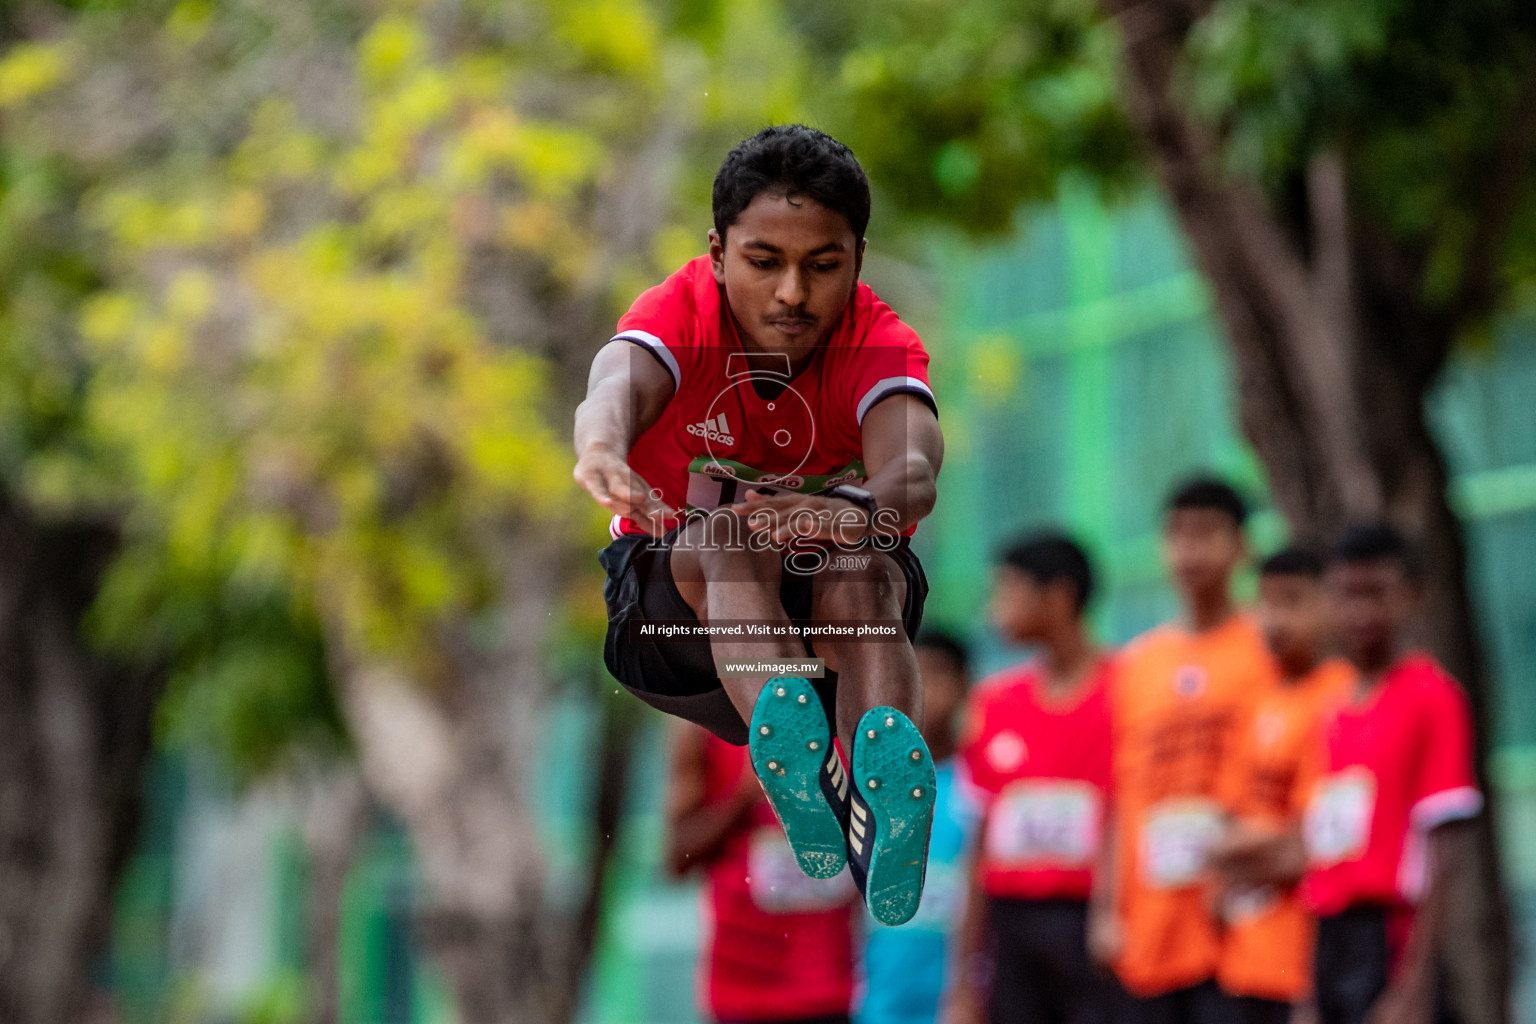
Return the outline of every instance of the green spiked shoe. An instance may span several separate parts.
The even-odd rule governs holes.
[[[811,878],[830,878],[840,873],[846,862],[845,824],[847,811],[848,780],[835,750],[823,705],[810,681],[797,676],[770,679],[759,694],[750,723],[749,747],[750,761],[781,824],[802,871]]]
[[[917,911],[924,886],[928,848],[935,803],[936,778],[931,755],[917,727],[902,712],[890,707],[874,707],[863,715],[854,736],[850,772],[853,783],[848,820],[848,856],[851,872],[874,919],[892,927],[909,921]]]

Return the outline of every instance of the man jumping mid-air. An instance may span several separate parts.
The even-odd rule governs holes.
[[[912,642],[928,585],[908,538],[933,506],[943,444],[927,374],[928,357],[916,333],[859,281],[870,209],[868,179],[847,147],[819,131],[793,124],[764,129],[728,154],[715,180],[709,250],[636,299],[613,339],[597,353],[575,422],[576,480],[613,514],[612,542],[601,553],[609,618],[604,660],[618,681],[646,702],[749,749],[751,763],[807,876],[831,877],[847,863],[874,917],[889,925],[909,920],[921,897],[934,801],[934,768],[920,733],[921,689]],[[775,669],[775,662],[821,658],[824,679]],[[846,771],[833,739],[849,757]]]

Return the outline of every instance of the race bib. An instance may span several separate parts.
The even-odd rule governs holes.
[[[1261,916],[1276,906],[1280,892],[1273,886],[1266,885],[1231,890],[1222,903],[1222,918],[1230,924],[1241,923]]]
[[[775,473],[761,470],[726,458],[698,456],[689,463],[686,503],[687,510],[704,512],[744,501],[747,489],[757,489],[769,494],[789,492],[813,493],[839,483],[860,483],[864,478],[864,468],[861,462],[854,460],[842,470],[833,474],[809,475],[798,473]]]
[[[855,892],[847,869],[831,879],[812,879],[803,874],[783,832],[776,828],[764,827],[753,833],[749,850],[748,866],[750,891],[754,904],[765,913],[776,914],[808,913],[830,910],[848,903]]]
[[[1193,884],[1205,867],[1207,851],[1223,830],[1218,807],[1210,801],[1199,799],[1166,801],[1151,808],[1142,829],[1141,842],[1142,877],[1146,885],[1153,888],[1177,888]]]
[[[1355,859],[1363,853],[1366,847],[1374,811],[1376,788],[1374,776],[1363,766],[1354,766],[1321,781],[1308,806],[1304,822],[1304,838],[1310,862],[1324,866]]]
[[[1079,782],[1030,780],[1013,783],[1000,794],[989,816],[986,837],[986,848],[989,859],[1000,867],[1046,865],[1074,868],[1090,866],[1098,851],[1101,827],[1101,803],[1098,791],[1088,784]]]

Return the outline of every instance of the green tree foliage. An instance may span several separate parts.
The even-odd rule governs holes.
[[[983,230],[1006,229],[1019,202],[1052,194],[1064,171],[1083,173],[1115,190],[1145,176],[1146,147],[1138,146],[1126,116],[1121,57],[1126,35],[1174,34],[1191,24],[1175,70],[1174,98],[1211,128],[1218,168],[1233,179],[1254,182],[1281,208],[1305,203],[1302,182],[1310,159],[1321,150],[1339,150],[1348,168],[1355,216],[1400,246],[1425,303],[1447,318],[1486,311],[1509,294],[1527,302],[1535,275],[1536,220],[1529,143],[1536,45],[1536,9],[1515,0],[1444,4],[1423,0],[1312,0],[1282,4],[1242,0],[1126,7],[1087,0],[1046,0],[1022,5],[973,0],[949,4],[900,0],[861,6],[849,49],[839,57],[840,95],[829,109],[894,201],[918,212]]]
[[[1021,202],[1052,196],[1065,169],[1083,169],[1115,187],[1139,177],[1138,155],[1119,106],[1115,83],[1116,44],[1092,4],[1083,0],[1056,0],[1020,5],[974,0],[951,4],[899,0],[888,4],[856,6],[841,49],[825,54],[834,88],[825,97],[826,114],[867,165],[884,198],[903,209],[986,233],[1006,233]]]
[[[576,499],[567,471],[557,347],[586,348],[593,339],[557,337],[559,315],[580,301],[610,317],[613,298],[656,269],[649,251],[617,251],[597,233],[594,205],[632,165],[671,90],[669,60],[698,70],[697,53],[670,47],[652,10],[638,3],[471,5],[457,25],[435,4],[185,3],[93,5],[58,37],[14,47],[0,66],[0,108],[6,111],[5,266],[6,371],[0,375],[1,456],[8,476],[39,507],[123,517],[128,544],[100,597],[93,624],[100,639],[135,656],[170,660],[176,675],[166,721],[220,740],[236,762],[265,768],[295,729],[335,733],[321,629],[356,653],[399,655],[430,680],[437,628],[475,617],[494,596],[491,547],[506,528],[545,530],[556,545],[598,539],[598,515]]]

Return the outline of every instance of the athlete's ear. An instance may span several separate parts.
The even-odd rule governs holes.
[[[861,238],[858,242],[855,255],[855,278],[857,281],[862,269],[862,263],[867,243],[867,238]]]
[[[713,273],[718,285],[724,286],[724,242],[720,234],[714,227],[708,230],[709,252]]]

